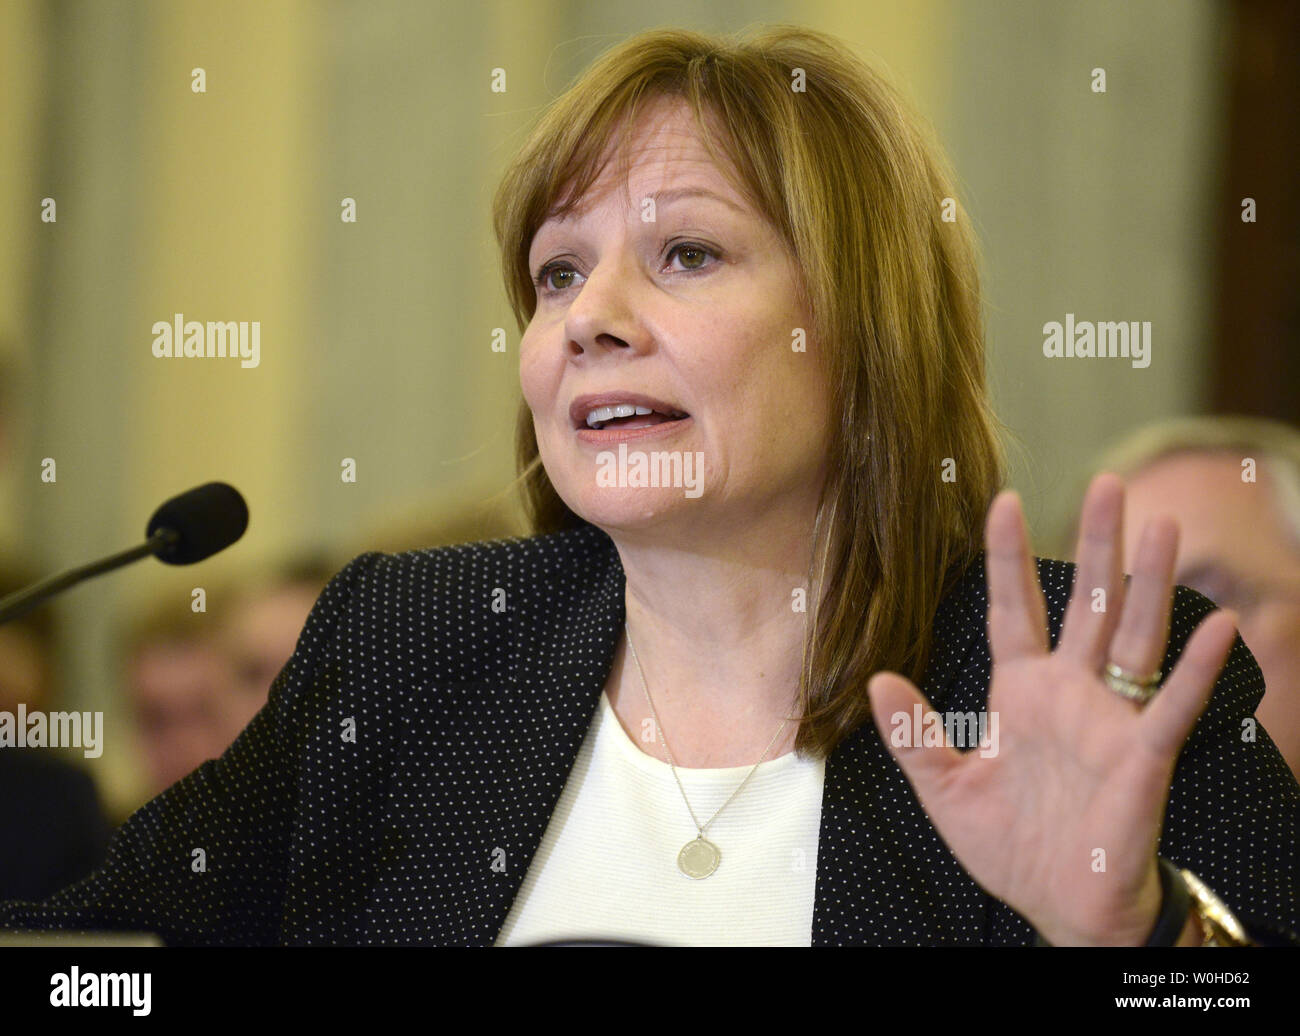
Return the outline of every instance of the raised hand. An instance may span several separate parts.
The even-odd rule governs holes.
[[[989,637],[993,666],[987,709],[998,716],[999,740],[995,756],[943,746],[893,746],[891,716],[929,705],[911,682],[894,673],[878,673],[868,684],[875,722],[936,828],[962,865],[985,890],[1021,913],[1052,945],[1142,945],[1155,925],[1161,898],[1156,849],[1177,755],[1210,697],[1236,633],[1232,616],[1217,610],[1202,620],[1150,703],[1141,706],[1115,692],[1103,677],[1108,661],[1140,679],[1156,673],[1166,651],[1178,530],[1172,519],[1153,520],[1143,531],[1130,585],[1125,586],[1122,529],[1124,486],[1118,477],[1105,473],[1094,478],[1083,504],[1075,581],[1056,651],[1049,651],[1045,606],[1017,495],[1005,491],[992,502],[986,526]]]

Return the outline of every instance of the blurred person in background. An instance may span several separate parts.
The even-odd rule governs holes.
[[[333,570],[328,561],[313,556],[280,566],[264,577],[233,581],[209,591],[203,612],[193,612],[187,602],[168,597],[141,612],[130,626],[124,638],[125,678],[140,738],[149,799],[226,750],[265,702],[272,681],[291,655],[311,607]]]
[[[271,683],[292,654],[312,606],[337,567],[324,557],[315,555],[294,560],[277,568],[269,576],[235,588],[218,629],[219,646],[228,659],[233,691],[227,714],[234,726],[234,733],[227,743],[242,730],[266,701]]]
[[[233,666],[217,634],[216,616],[190,610],[187,604],[161,597],[134,618],[123,640],[124,673],[127,697],[134,716],[140,743],[140,766],[143,771],[147,799],[186,775],[205,760],[219,756],[242,728],[231,705],[235,683]]]
[[[0,748],[0,897],[43,898],[91,873],[104,858],[111,832],[93,778],[80,766],[55,749],[9,746]],[[54,631],[52,612],[45,606],[0,626],[0,711],[16,714],[20,704],[30,713],[49,709],[56,699],[52,658]],[[36,576],[28,572],[0,571],[0,599],[36,581]]]
[[[1114,471],[1126,480],[1125,558],[1134,558],[1141,528],[1158,513],[1174,516],[1180,527],[1175,579],[1237,614],[1241,636],[1261,667],[1267,687],[1255,715],[1294,773],[1300,778],[1300,431],[1279,422],[1246,417],[1208,416],[1170,420],[1144,426],[1114,446],[1102,459],[1096,470]]]

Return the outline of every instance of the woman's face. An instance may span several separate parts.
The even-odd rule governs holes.
[[[628,174],[620,184],[610,161],[575,212],[541,226],[530,245],[529,263],[535,277],[546,268],[537,291],[537,309],[521,341],[521,388],[532,413],[541,459],[558,494],[575,513],[610,533],[662,524],[718,530],[762,516],[811,514],[825,473],[829,400],[807,313],[797,299],[797,272],[774,229],[747,203],[710,159],[684,102],[661,101],[644,115],[630,146]],[[611,421],[601,430],[589,428],[588,411],[621,396],[657,412],[626,417],[596,412]],[[659,476],[660,486],[638,485],[640,461],[648,478]]]

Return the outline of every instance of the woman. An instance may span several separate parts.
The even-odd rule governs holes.
[[[504,179],[494,209],[509,294],[521,324],[520,468],[538,537],[355,560],[323,592],[268,703],[228,752],[168,790],[125,824],[104,871],[43,904],[4,907],[6,925],[148,928],[171,942],[504,944],[597,937],[656,943],[1121,944],[1294,940],[1299,909],[1294,848],[1300,793],[1266,734],[1247,744],[1237,734],[1264,690],[1228,616],[1170,580],[1176,528],[1166,521],[1148,529],[1126,588],[1119,546],[1122,484],[1101,476],[1084,503],[1077,591],[1066,606],[1073,566],[1031,559],[1017,498],[998,492],[1002,469],[986,397],[973,249],[934,150],[887,86],[830,39],[799,29],[775,29],[746,44],[669,30],[642,34],[605,56],[547,113]],[[935,738],[918,685],[955,731],[969,713],[982,738],[965,753]]]

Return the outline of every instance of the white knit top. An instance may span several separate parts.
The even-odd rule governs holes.
[[[825,764],[792,752],[765,762],[705,833],[721,852],[720,866],[705,879],[692,879],[678,870],[677,853],[698,834],[668,763],[645,754],[628,736],[603,692],[598,711],[495,945],[519,945],[565,938],[611,938],[660,945],[810,945]],[[676,769],[700,824],[706,824],[754,767]]]

